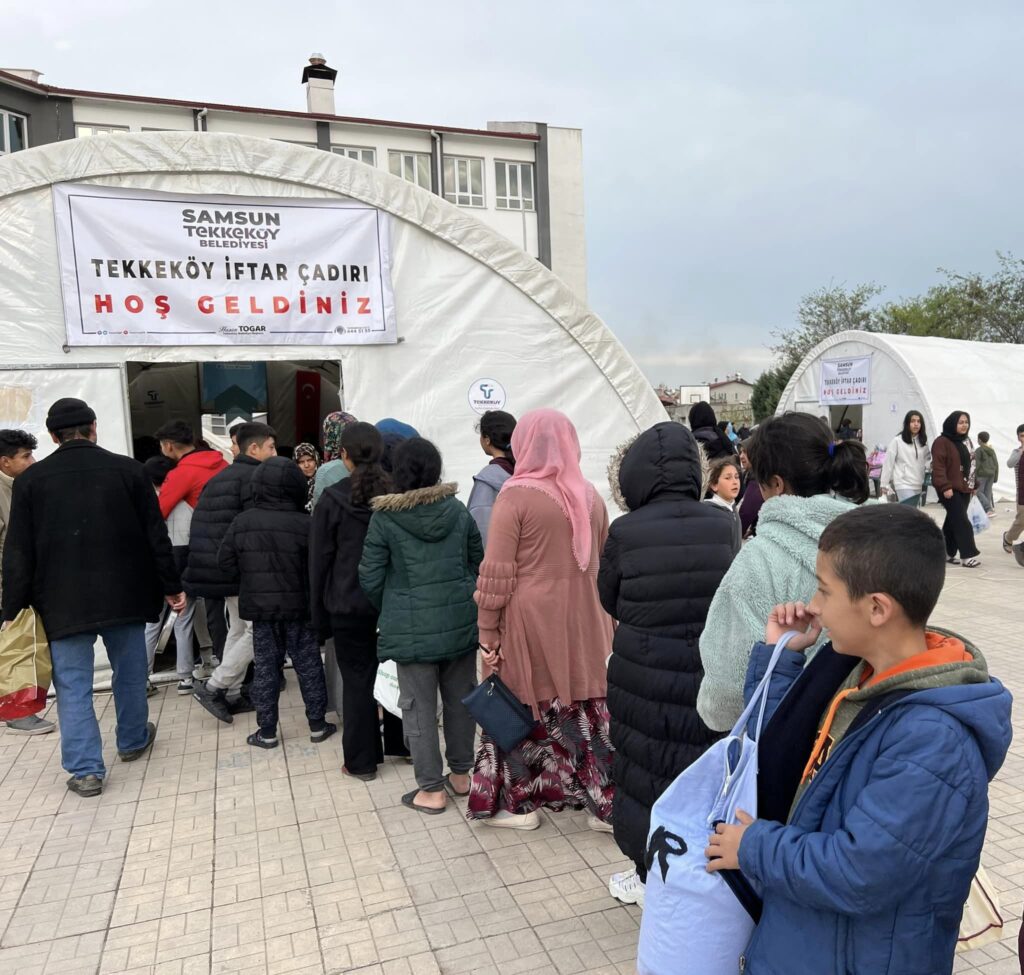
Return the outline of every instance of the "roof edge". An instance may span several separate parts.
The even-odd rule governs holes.
[[[0,70],[0,79],[11,84],[49,96],[117,101],[251,114],[256,114],[321,121],[442,132],[532,142],[540,141],[540,136],[528,133],[500,132],[490,130],[466,128],[434,124],[320,114],[291,110],[266,108],[191,100],[159,98],[152,96],[110,93],[53,86],[37,82]]]

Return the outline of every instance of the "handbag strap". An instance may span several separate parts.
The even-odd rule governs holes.
[[[760,737],[768,698],[768,691],[772,675],[780,657],[793,637],[798,635],[796,631],[787,631],[776,644],[764,675],[731,732],[732,737],[741,737],[755,709],[759,706],[756,730],[753,740],[757,741]]]

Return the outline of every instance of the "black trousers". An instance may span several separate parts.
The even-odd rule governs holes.
[[[345,766],[351,773],[373,773],[386,755],[406,755],[410,753],[405,745],[401,719],[384,710],[382,745],[378,706],[373,693],[378,664],[377,651],[377,620],[373,618],[350,617],[346,618],[334,617],[332,623],[336,657],[342,677],[342,747]]]
[[[971,496],[954,490],[951,498],[947,499],[940,494],[940,500],[945,510],[946,514],[942,529],[945,540],[947,556],[954,557],[958,552],[962,559],[975,557],[980,553],[975,543],[974,531],[967,514],[967,510]]]
[[[305,623],[296,621],[284,622],[266,622],[254,621],[253,636],[255,674],[250,694],[256,710],[260,732],[266,737],[276,736],[282,670],[286,653],[291,660],[299,685],[310,730],[319,731],[324,728],[327,697],[324,670],[316,633]]]
[[[218,660],[222,659],[228,630],[225,608],[225,600],[221,597],[203,597],[205,605],[207,624],[213,644],[213,651]]]

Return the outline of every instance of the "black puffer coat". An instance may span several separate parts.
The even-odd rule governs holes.
[[[709,404],[702,401],[693,405],[688,414],[688,421],[694,437],[704,448],[709,461],[717,458],[734,456],[737,452],[727,437],[717,427],[717,419],[714,410]]]
[[[613,814],[615,839],[623,853],[639,863],[644,857],[651,806],[676,776],[721,736],[705,727],[695,708],[702,675],[699,640],[713,596],[735,556],[733,517],[721,508],[701,503],[702,470],[693,435],[680,424],[665,421],[645,432],[630,446],[621,461],[617,486],[630,512],[612,523],[599,570],[598,585],[603,608],[618,621],[608,672],[608,705],[611,717],[611,737],[616,750],[613,771],[616,787]]]
[[[190,595],[214,598],[239,595],[238,582],[219,568],[217,559],[219,547],[229,527],[237,515],[251,506],[250,481],[260,462],[240,454],[232,464],[209,480],[201,493],[191,521],[188,566],[183,577],[186,592]]]
[[[352,617],[376,619],[379,613],[360,587],[358,571],[368,527],[373,511],[369,504],[357,504],[352,499],[352,481],[347,478],[324,491],[314,511],[310,547],[311,604],[313,625],[323,637],[332,629],[332,621]]]
[[[243,619],[253,621],[305,621],[309,619],[308,545],[311,520],[305,509],[308,490],[306,478],[294,462],[282,457],[272,457],[260,465],[251,478],[253,506],[236,517],[219,548],[218,565],[224,573],[239,580],[239,614]]]

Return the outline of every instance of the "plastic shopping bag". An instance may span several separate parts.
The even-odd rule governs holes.
[[[968,506],[967,514],[975,534],[979,534],[990,527],[990,521],[985,511],[983,506],[976,496],[972,496],[971,500]]]
[[[40,616],[31,607],[21,611],[8,627],[0,632],[0,721],[9,721],[31,716],[44,709],[52,674],[50,651]]]
[[[965,951],[998,941],[1003,937],[1004,920],[1001,912],[998,894],[983,868],[980,866],[972,882],[970,892],[964,910],[957,943],[957,951]]]
[[[740,959],[753,933],[754,922],[721,873],[707,873],[704,850],[717,822],[735,823],[738,807],[756,817],[758,756],[757,750],[772,671],[793,633],[788,633],[778,642],[764,677],[729,736],[714,745],[676,778],[653,806],[646,858],[648,872],[638,952],[639,975],[732,975],[741,970]],[[754,737],[747,735],[747,724],[756,711],[757,721]]]
[[[398,705],[399,689],[397,674],[397,664],[393,661],[383,661],[378,667],[374,687],[374,697],[379,704],[392,714],[400,718],[402,717],[402,712]]]

